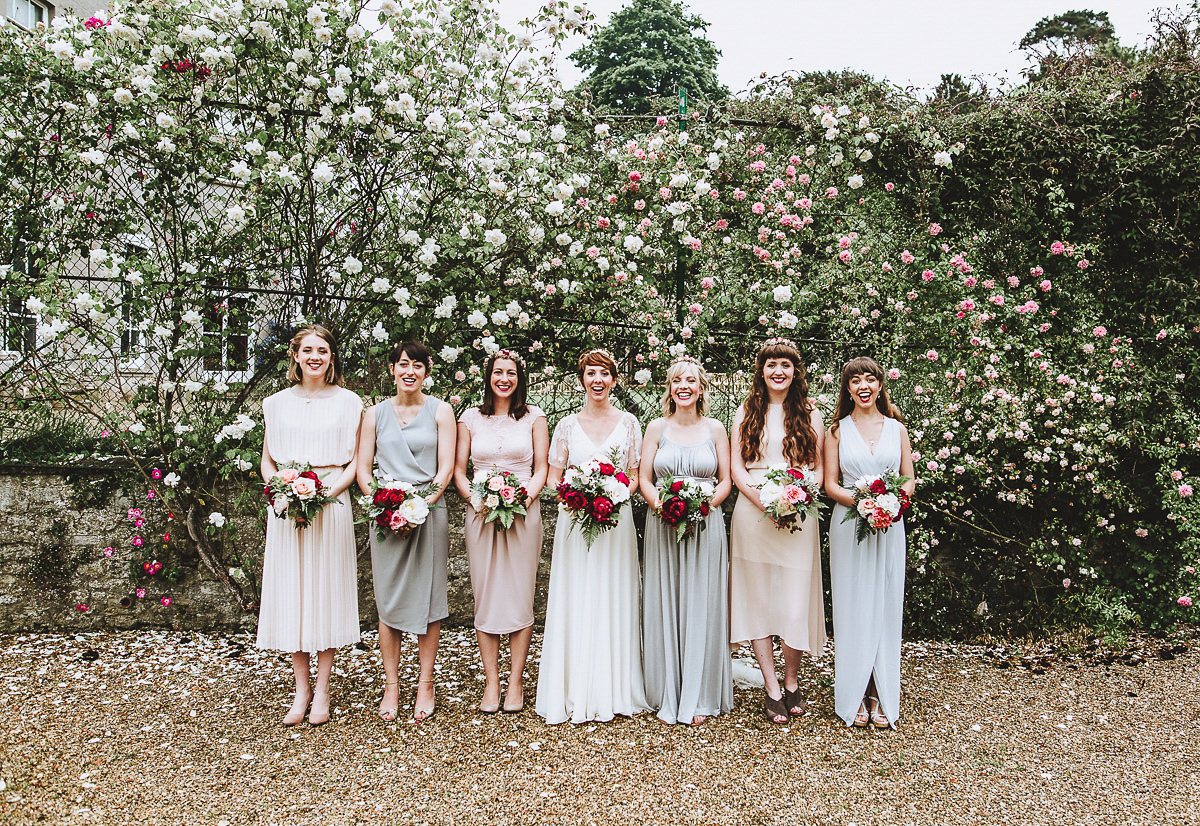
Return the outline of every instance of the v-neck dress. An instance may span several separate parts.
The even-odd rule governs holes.
[[[835,653],[835,712],[847,725],[851,725],[873,673],[882,712],[894,726],[899,714],[901,636],[906,560],[905,524],[902,520],[883,532],[867,535],[861,543],[856,540],[856,520],[841,522],[848,508],[839,504],[834,506],[829,531],[831,579]],[[841,483],[848,488],[862,476],[881,474],[888,469],[899,471],[902,452],[900,425],[895,419],[886,417],[874,455],[849,417],[842,419],[839,428],[839,451]]]
[[[404,536],[387,533],[382,539],[373,524],[370,530],[372,568],[375,598],[380,622],[392,628],[415,634],[426,634],[429,624],[448,617],[447,578],[449,532],[446,506],[440,504],[431,508],[425,522]],[[401,426],[390,398],[374,407],[376,435],[375,461],[381,471],[390,477],[422,487],[432,482],[437,473],[438,437],[436,414],[438,399],[429,397],[413,420]]]
[[[549,723],[607,721],[618,715],[631,715],[649,710],[644,687],[641,640],[640,571],[636,533],[629,503],[622,505],[618,525],[600,534],[589,547],[568,514],[560,511],[556,526],[545,628],[537,685],[536,712]],[[571,414],[556,426],[550,450],[550,464],[560,469],[579,464],[601,457],[633,477],[637,471],[641,449],[641,430],[633,414],[624,413],[611,433],[597,446]]]

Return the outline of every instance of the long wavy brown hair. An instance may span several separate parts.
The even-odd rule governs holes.
[[[762,458],[769,394],[764,375],[764,364],[771,359],[787,358],[794,365],[794,375],[783,404],[784,418],[783,453],[788,464],[795,467],[803,465],[815,467],[817,460],[817,436],[810,420],[812,405],[809,399],[806,369],[799,351],[788,343],[773,341],[762,346],[757,356],[752,388],[744,404],[745,413],[740,434],[740,451],[743,461],[748,465]]]
[[[903,416],[900,411],[890,400],[887,393],[886,372],[876,360],[869,357],[862,356],[852,359],[843,366],[838,402],[830,428],[831,433],[837,433],[841,420],[850,415],[854,411],[856,404],[849,391],[849,383],[852,378],[859,375],[872,375],[880,381],[880,391],[876,399],[876,407],[886,416],[904,422]]]

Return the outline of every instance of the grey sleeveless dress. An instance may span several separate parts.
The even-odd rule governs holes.
[[[706,519],[706,528],[698,534],[690,534],[681,542],[676,540],[675,529],[656,516],[648,514],[645,533],[643,623],[643,658],[647,700],[664,722],[689,724],[696,715],[712,716],[730,711],[733,706],[732,668],[729,649],[728,542],[721,508],[714,508]],[[654,461],[655,482],[667,475],[714,482],[718,467],[716,448],[711,438],[696,446],[679,445],[664,436],[660,438]]]
[[[428,625],[449,616],[447,597],[448,527],[447,509],[441,503],[431,508],[425,523],[402,538],[390,534],[381,541],[375,528],[371,528],[371,549],[374,592],[380,621],[391,628],[415,634],[425,634]],[[375,460],[380,469],[393,478],[422,486],[432,482],[437,470],[437,446],[436,399],[428,398],[418,415],[405,426],[400,424],[390,399],[375,406],[376,448]]]

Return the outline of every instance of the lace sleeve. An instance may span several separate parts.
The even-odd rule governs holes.
[[[463,412],[459,419],[459,423],[463,424],[474,437],[477,427],[479,414],[477,407],[471,407]]]
[[[626,426],[628,430],[628,453],[626,459],[626,470],[635,470],[639,469],[642,444],[642,434],[639,422],[633,414],[627,413],[627,421]]]
[[[574,422],[574,415],[565,418],[556,425],[551,442],[548,460],[549,464],[561,469],[568,467],[569,455],[569,448],[571,429]]]

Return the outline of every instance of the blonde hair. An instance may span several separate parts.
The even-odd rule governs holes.
[[[342,380],[342,370],[339,350],[336,338],[332,332],[320,324],[312,324],[299,329],[293,336],[289,344],[288,351],[289,358],[288,377],[294,384],[302,381],[298,363],[295,357],[304,338],[310,335],[316,335],[328,344],[331,356],[330,364],[325,373],[324,379],[326,384],[333,385],[340,385]]]
[[[661,400],[661,408],[664,416],[673,415],[676,411],[677,407],[671,393],[671,384],[674,379],[688,370],[694,371],[699,381],[700,393],[696,406],[697,413],[702,417],[707,413],[709,380],[707,373],[699,362],[694,360],[681,361],[673,362],[668,368],[665,379],[666,388]]]

